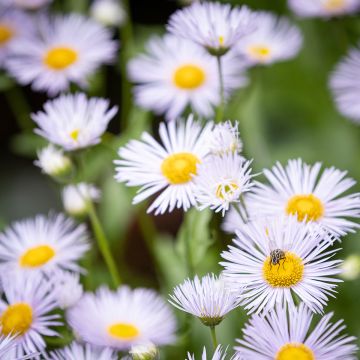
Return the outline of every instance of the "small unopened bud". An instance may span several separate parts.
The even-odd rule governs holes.
[[[121,5],[118,0],[95,0],[92,5],[90,9],[90,13],[91,17],[97,21],[105,26],[121,26],[126,20],[127,16],[125,11]]]
[[[148,344],[144,344],[134,345],[129,352],[133,360],[153,360],[158,359],[159,354],[157,349],[155,345],[151,343],[146,343]]]
[[[341,277],[346,280],[356,280],[360,275],[360,256],[358,255],[349,255],[344,261],[341,266],[342,270]]]
[[[83,294],[83,288],[80,282],[79,275],[63,271],[65,272],[60,272],[55,275],[53,279],[54,285],[54,292],[56,293],[56,297],[59,307],[64,310],[69,308],[75,305],[79,301]]]

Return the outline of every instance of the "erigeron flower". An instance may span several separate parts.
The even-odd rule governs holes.
[[[299,29],[288,20],[283,17],[280,18],[269,12],[256,12],[254,17],[253,24],[255,25],[256,29],[248,35],[243,37],[237,42],[236,47],[237,52],[245,58],[251,65],[262,64],[271,64],[275,62],[291,59],[297,55],[302,45],[302,35]]]
[[[66,176],[70,174],[72,170],[72,162],[70,158],[64,154],[63,150],[56,148],[54,145],[50,144],[48,146],[43,148],[37,153],[38,159],[33,163],[40,168],[41,168],[42,172],[48,175],[55,177],[62,177]]]
[[[12,224],[0,234],[0,259],[2,271],[12,272],[27,275],[35,275],[41,273],[49,275],[60,269],[78,272],[81,270],[77,262],[89,248],[88,237],[85,224],[77,225],[70,219],[61,214],[55,215],[53,214],[48,216],[38,215],[34,218],[18,221]]]
[[[134,89],[135,100],[139,106],[152,110],[159,114],[164,114],[168,120],[175,120],[189,105],[194,112],[205,117],[211,117],[214,113],[214,107],[220,104],[219,87],[219,81],[216,60],[212,57],[201,47],[189,41],[168,34],[163,37],[153,37],[147,45],[147,54],[138,56],[129,62],[128,71],[130,79],[137,84]],[[246,79],[243,74],[244,68],[243,62],[231,55],[223,57],[223,75],[225,94],[229,95],[233,89],[246,85]]]
[[[81,93],[74,94],[62,95],[56,99],[47,101],[44,106],[44,110],[32,115],[32,118],[39,127],[34,131],[39,135],[45,138],[50,142],[62,147],[68,151],[76,150],[98,144],[110,121],[118,111],[116,106],[109,108],[109,101],[101,98],[87,98],[85,94]]]
[[[16,359],[26,355],[44,350],[46,345],[43,336],[57,336],[60,335],[49,327],[63,325],[58,320],[60,315],[52,313],[56,308],[57,304],[55,295],[51,290],[51,286],[49,282],[38,276],[27,278],[16,276],[8,276],[11,274],[2,272],[2,283],[5,300],[0,299],[0,315],[1,335],[6,336],[12,334],[16,334],[16,347],[7,353],[8,359]]]
[[[35,10],[40,9],[40,8],[50,4],[53,0],[0,0],[0,5],[17,7],[17,8],[25,10]]]
[[[8,59],[6,66],[11,75],[16,78],[19,83],[23,85],[31,84],[32,88],[37,91],[47,91],[49,95],[54,96],[61,92],[69,89],[70,84],[74,83],[81,87],[86,87],[88,77],[103,64],[110,63],[114,58],[117,48],[116,43],[111,40],[111,32],[94,21],[77,14],[71,14],[63,16],[59,15],[50,19],[45,17],[40,18],[37,24],[38,31],[36,35],[20,39],[12,47],[12,56]]]
[[[359,278],[360,276],[360,256],[355,254],[351,255],[349,255],[343,262],[341,267],[342,271],[340,276],[345,280],[355,280]]]
[[[145,343],[143,344],[139,344],[132,346],[131,351],[130,349],[129,353],[131,356],[132,360],[153,360],[160,359],[159,356],[159,352],[157,348],[154,344],[150,343]]]
[[[133,290],[126,286],[121,286],[115,291],[111,291],[105,287],[99,288],[95,294],[90,293],[86,293],[76,305],[67,311],[67,318],[70,325],[73,329],[84,341],[94,345],[109,347],[121,350],[130,350],[132,346],[150,342],[157,346],[173,343],[175,336],[175,319],[170,309],[164,301],[155,291],[146,289],[139,288]]]
[[[213,126],[209,121],[203,128],[199,123],[194,121],[191,114],[185,122],[160,123],[159,134],[162,144],[160,144],[148,133],[142,133],[141,141],[132,140],[125,146],[119,149],[120,160],[115,160],[116,168],[116,181],[125,182],[127,186],[142,186],[133,200],[134,205],[161,191],[148,209],[148,213],[155,210],[155,214],[162,214],[167,211],[171,212],[176,208],[182,208],[186,211],[197,202],[194,195],[195,187],[193,177],[197,172],[197,165],[203,161],[208,154],[207,139]]]
[[[334,296],[336,284],[342,280],[333,277],[341,272],[339,265],[341,260],[330,260],[336,253],[338,249],[327,250],[332,241],[323,238],[327,235],[320,228],[317,232],[309,223],[299,223],[295,217],[283,217],[275,219],[266,219],[251,222],[238,229],[237,235],[229,249],[221,254],[224,261],[220,263],[225,269],[223,273],[235,291],[237,291],[241,300],[241,305],[250,313],[269,312],[277,303],[294,306],[293,295],[298,296],[313,312],[321,312],[328,301],[328,296]]]
[[[67,185],[62,191],[62,200],[64,208],[67,214],[71,216],[80,218],[84,216],[88,213],[88,202],[96,201],[100,200],[101,192],[98,188],[91,184],[83,183],[79,183],[74,185]]]
[[[311,327],[313,314],[302,302],[299,307],[289,308],[287,313],[285,308],[278,306],[271,312],[265,316],[259,315],[253,315],[245,326],[243,339],[237,339],[239,345],[235,347],[237,360],[307,360],[357,360],[356,354],[357,347],[354,342],[357,338],[340,334],[345,328],[341,319],[335,323],[331,323],[332,313],[323,316],[315,327]]]
[[[345,58],[339,63],[331,77],[330,82],[330,86],[334,96],[337,107],[340,113],[352,120],[356,123],[360,123],[360,104],[358,100],[360,96],[360,48],[353,48]]]
[[[305,0],[289,0],[288,3],[291,10],[297,15],[301,17],[317,17],[328,18],[336,16],[341,16],[349,14],[356,13],[360,8],[360,0],[311,0],[313,1]]]
[[[53,286],[53,290],[56,295],[57,302],[59,307],[64,310],[70,308],[76,304],[81,298],[83,294],[83,288],[80,282],[80,278],[79,274],[66,271],[57,271],[51,279]]]
[[[251,181],[252,178],[250,165],[252,161],[247,161],[237,153],[220,156],[211,156],[198,166],[197,176],[194,178],[195,186],[195,195],[200,211],[208,207],[216,212],[222,212],[223,216],[229,208],[231,203],[239,203],[241,195],[251,190],[253,185]]]
[[[213,274],[209,274],[200,279],[196,275],[193,280],[187,279],[182,284],[175,287],[169,301],[172,305],[181,310],[191,314],[197,317],[207,326],[215,326],[219,324],[228,313],[239,305],[239,301],[236,296],[228,287],[228,285],[222,277],[217,277]]]
[[[95,0],[91,5],[90,9],[90,13],[91,17],[97,21],[105,26],[120,26],[124,24],[127,19],[127,15],[124,8],[119,0]]]
[[[360,194],[356,193],[348,195],[341,195],[355,185],[355,181],[350,178],[346,178],[347,172],[339,170],[333,167],[325,169],[319,177],[321,163],[316,163],[312,166],[305,163],[300,159],[290,160],[285,168],[278,162],[271,170],[265,169],[263,173],[270,184],[262,184],[257,181],[247,197],[247,203],[250,214],[253,218],[264,216],[287,215],[296,215],[300,223],[304,220],[321,225],[324,229],[337,235],[344,235],[348,232],[352,232],[360,226],[348,218],[356,218],[360,217]]]
[[[191,5],[175,12],[169,19],[168,30],[175,35],[188,39],[204,47],[213,55],[219,56],[223,55],[227,52],[245,35],[254,30],[252,22],[253,14],[246,6],[232,8],[230,4],[223,4],[216,2],[196,2]]]
[[[204,346],[203,351],[201,358],[201,360],[225,360],[226,358],[226,353],[227,351],[223,349],[221,345],[218,345],[212,357],[208,357],[207,354],[206,348]],[[186,360],[196,360],[195,355],[191,355],[189,352]]]

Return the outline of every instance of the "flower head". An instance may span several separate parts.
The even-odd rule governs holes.
[[[108,26],[119,26],[123,24],[127,19],[127,15],[121,3],[117,0],[95,0],[92,4],[90,8],[90,13],[92,17],[101,24]]]

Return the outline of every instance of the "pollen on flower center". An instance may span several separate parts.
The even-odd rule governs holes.
[[[2,327],[1,332],[5,335],[14,334],[21,335],[25,333],[31,326],[33,318],[33,314],[32,309],[28,304],[24,303],[17,303],[7,307],[2,314],[0,318],[0,322]]]
[[[324,213],[324,207],[320,199],[311,194],[307,195],[296,195],[289,199],[287,204],[286,211],[287,215],[297,215],[298,220],[302,222],[305,218],[307,221],[315,221],[322,217]]]
[[[3,45],[4,45],[13,37],[14,33],[12,29],[8,26],[3,24],[0,24],[0,46]]]
[[[161,167],[161,172],[167,179],[171,184],[180,184],[188,182],[191,180],[193,175],[196,175],[197,165],[200,161],[196,156],[190,153],[183,152],[185,153],[176,153],[169,156],[163,160]]]
[[[62,70],[68,67],[77,61],[78,57],[78,53],[74,50],[70,48],[64,47],[57,47],[52,49],[47,52],[44,58],[44,63],[49,67],[54,70]]]
[[[75,141],[77,141],[80,133],[80,130],[78,129],[76,129],[70,132],[70,137]]]
[[[41,245],[29,249],[21,256],[20,261],[20,265],[23,267],[37,267],[43,265],[53,258],[55,254],[55,252],[53,248],[47,245]]]
[[[113,337],[123,340],[131,340],[135,338],[139,335],[140,332],[139,332],[138,328],[131,324],[125,323],[117,323],[108,327],[108,333]]]
[[[310,348],[303,344],[299,343],[288,343],[281,347],[275,357],[275,360],[315,360],[315,357],[313,352]]]
[[[324,4],[325,9],[329,11],[334,11],[342,9],[345,5],[345,0],[326,0]]]
[[[236,192],[239,188],[239,187],[236,182],[231,181],[227,181],[229,182],[225,182],[218,185],[216,189],[216,195],[219,199],[224,200],[232,200]]]
[[[285,252],[285,258],[280,260],[279,260],[278,264],[272,264],[270,256],[265,259],[263,266],[263,276],[267,283],[273,287],[290,287],[295,285],[301,280],[303,276],[304,266],[301,258],[294,254],[290,252]]]
[[[194,89],[200,87],[205,81],[206,75],[203,69],[196,65],[188,64],[189,65],[184,65],[176,69],[173,79],[174,82],[177,87],[183,89]]]
[[[271,50],[269,47],[262,45],[256,45],[252,46],[251,45],[248,49],[248,53],[251,54],[249,55],[259,61],[265,61],[269,58],[271,54]]]

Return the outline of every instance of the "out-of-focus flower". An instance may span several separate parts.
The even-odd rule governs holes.
[[[250,211],[250,216],[255,217],[281,215],[296,215],[299,222],[308,221],[317,226],[318,224],[331,233],[338,235],[344,235],[360,226],[347,218],[358,218],[360,214],[360,193],[340,196],[356,183],[352,178],[345,178],[348,172],[339,170],[333,167],[325,169],[319,178],[321,163],[316,163],[312,166],[305,163],[300,159],[290,160],[285,168],[278,162],[271,170],[266,169],[262,171],[271,184],[267,185],[257,182],[247,197],[247,204]]]
[[[98,201],[101,195],[101,191],[98,188],[91,184],[83,183],[79,183],[75,185],[69,185],[64,188],[62,192],[62,199],[64,208],[67,213],[72,216],[78,218],[85,217],[88,213],[88,201]]]
[[[1,270],[27,275],[35,275],[40,273],[44,273],[49,275],[58,270],[62,269],[77,272],[81,269],[76,261],[80,259],[89,248],[88,237],[85,225],[76,225],[72,219],[67,218],[61,214],[48,216],[38,215],[34,218],[24,220],[13,223],[0,234],[0,254]]]
[[[119,149],[120,160],[115,160],[116,172],[115,178],[120,182],[125,182],[127,186],[142,186],[132,202],[136,204],[157,193],[162,191],[148,209],[148,213],[155,210],[155,214],[162,214],[167,211],[171,212],[176,208],[182,208],[186,211],[192,206],[196,204],[194,193],[195,187],[193,179],[197,172],[197,165],[203,161],[208,154],[207,139],[213,127],[213,123],[207,123],[204,128],[198,123],[192,120],[194,115],[190,115],[186,122],[160,123],[159,133],[162,144],[159,144],[149,133],[142,133],[142,141],[132,140],[124,147]]]
[[[37,91],[47,91],[49,95],[54,96],[63,91],[67,90],[72,82],[81,87],[87,87],[87,78],[100,66],[113,60],[118,46],[112,39],[111,32],[96,22],[76,14],[69,15],[50,18],[40,17],[37,26],[38,30],[37,35],[20,38],[12,47],[12,56],[7,60],[6,66],[11,75],[15,77],[20,84],[25,85],[31,84],[33,89]]]
[[[62,150],[57,148],[51,144],[46,147],[41,149],[38,153],[38,160],[35,161],[34,164],[41,168],[42,172],[46,174],[56,178],[61,178],[65,177],[71,173],[72,169],[72,162],[70,158],[64,154]]]
[[[213,55],[219,56],[223,55],[233,47],[240,38],[254,30],[252,22],[252,17],[253,13],[245,6],[232,8],[229,4],[223,4],[216,2],[196,2],[189,6],[175,12],[170,18],[168,26],[168,30],[175,35],[192,41],[204,47]]]
[[[197,174],[194,179],[195,185],[195,195],[200,211],[208,207],[216,212],[222,212],[223,216],[229,208],[231,203],[239,203],[241,195],[251,190],[253,185],[250,165],[252,161],[247,161],[242,157],[236,153],[222,156],[212,156],[207,158],[203,163],[199,164]]]
[[[330,86],[334,94],[336,104],[340,113],[359,124],[360,122],[360,104],[359,100],[360,96],[360,49],[356,48],[351,50],[347,57],[342,60],[332,75],[330,82]]]
[[[207,326],[215,326],[219,324],[228,313],[239,305],[239,301],[235,294],[228,288],[226,283],[222,277],[217,277],[213,274],[209,274],[200,279],[196,275],[194,280],[186,279],[184,283],[174,288],[173,295],[170,295],[171,300],[168,301],[176,307],[181,310],[191,314],[197,317]]]
[[[328,300],[328,296],[334,296],[336,284],[341,281],[334,276],[342,272],[339,267],[341,260],[330,260],[331,256],[336,253],[338,249],[326,250],[332,242],[324,239],[323,231],[316,232],[310,223],[299,223],[295,217],[283,217],[275,219],[265,219],[251,222],[238,229],[237,235],[228,251],[224,251],[221,255],[226,261],[220,262],[225,268],[223,274],[231,284],[232,289],[237,290],[241,300],[241,304],[249,313],[256,312],[267,312],[274,308],[275,303],[294,305],[293,295],[295,294],[314,312],[321,313]]]
[[[359,278],[360,276],[360,256],[358,255],[351,255],[346,258],[342,264],[341,269],[342,269],[341,276],[343,279],[348,280],[355,280]]]
[[[51,0],[0,0],[0,5],[7,6],[12,6],[25,10],[36,10],[49,4],[53,1]]]
[[[56,297],[59,307],[64,310],[72,307],[79,301],[83,294],[83,288],[80,282],[79,274],[66,271],[57,271],[51,279],[54,289],[53,291],[56,293]]]
[[[225,360],[226,358],[226,350],[223,350],[221,345],[218,345],[212,357],[208,358],[206,348],[204,347],[202,355],[201,360]],[[192,354],[188,353],[188,358],[185,360],[196,360],[195,357],[195,355],[190,355]]]
[[[155,291],[146,289],[139,288],[133,290],[126,286],[122,286],[114,292],[104,287],[100,288],[95,294],[89,293],[84,294],[80,301],[73,307],[67,311],[67,318],[69,323],[74,330],[84,341],[97,346],[105,346],[121,350],[130,350],[133,345],[151,342],[156,345],[163,345],[172,343],[175,339],[175,330],[176,326],[175,319],[170,309],[164,301]]]
[[[355,13],[360,9],[360,0],[299,0],[289,0],[288,4],[291,10],[297,15],[301,17],[319,17],[326,18],[345,15]]]
[[[101,141],[100,137],[105,132],[109,122],[114,117],[117,112],[117,106],[109,108],[109,101],[101,98],[87,98],[85,94],[81,93],[74,94],[62,95],[56,99],[47,101],[44,106],[44,110],[32,115],[32,119],[35,121],[39,128],[34,130],[37,134],[45,138],[50,142],[60,146],[68,151],[75,150],[91,146],[97,144]]]
[[[193,111],[205,117],[211,117],[214,113],[214,107],[220,103],[218,70],[216,60],[212,57],[201,47],[189,41],[168,34],[161,38],[157,37],[152,38],[147,46],[147,55],[141,55],[130,61],[128,68],[129,76],[133,82],[137,83],[134,89],[136,103],[142,107],[153,110],[159,114],[165,113],[167,120],[173,120],[179,116],[189,104]],[[247,82],[243,72],[245,63],[231,55],[223,57],[223,77],[225,92],[228,96],[233,89],[244,86]]]
[[[270,360],[274,359],[279,360],[301,359],[305,360],[357,360],[356,354],[357,348],[354,342],[357,338],[339,334],[345,329],[342,319],[334,324],[330,322],[334,313],[330,313],[322,317],[313,330],[310,330],[313,315],[303,302],[299,307],[292,307],[287,310],[283,307],[277,306],[275,310],[265,316],[261,315],[253,315],[246,325],[243,331],[244,335],[244,339],[238,339],[239,346],[235,347],[237,359],[242,360],[248,360],[259,359]]]
[[[127,15],[119,0],[95,0],[92,4],[90,8],[90,13],[91,17],[100,23],[106,26],[119,26],[123,24],[127,19]]]
[[[290,59],[296,56],[302,45],[302,35],[300,31],[296,26],[291,24],[286,18],[279,18],[274,14],[267,12],[256,12],[253,22],[257,29],[250,34],[241,38],[236,45],[236,49],[251,65],[262,64],[271,64],[280,61]]]
[[[133,360],[154,360],[159,358],[159,352],[157,348],[154,344],[150,343],[145,343],[147,344],[140,344],[132,346],[131,350],[129,352]]]

